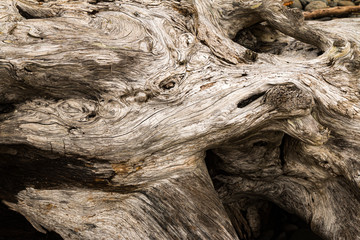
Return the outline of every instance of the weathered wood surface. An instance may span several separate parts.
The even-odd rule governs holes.
[[[360,19],[346,19],[323,22],[319,30],[316,22],[305,23],[301,13],[283,6],[281,1],[266,0],[248,1],[174,1],[28,0],[2,0],[0,4],[0,104],[0,197],[8,206],[24,215],[39,231],[49,230],[57,232],[65,239],[235,239],[258,234],[258,221],[255,203],[244,222],[234,222],[234,216],[249,208],[249,203],[266,199],[304,218],[316,233],[327,239],[360,239],[360,180],[359,49]]]

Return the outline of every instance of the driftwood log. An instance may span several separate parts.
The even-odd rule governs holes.
[[[66,239],[252,239],[258,235],[260,222],[258,211],[263,202],[269,201],[303,218],[315,232],[325,239],[360,239],[360,87],[360,64],[359,53],[360,19],[341,19],[321,23],[305,22],[301,12],[284,7],[279,0],[177,0],[0,0],[0,197],[7,206],[23,215],[39,231],[54,231]]]
[[[360,6],[343,6],[341,7],[336,7],[320,9],[307,12],[304,12],[304,15],[305,19],[315,19],[327,17],[337,17],[348,16],[352,14],[353,13],[360,13]]]

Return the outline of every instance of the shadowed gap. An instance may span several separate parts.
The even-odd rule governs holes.
[[[261,231],[259,236],[255,237],[249,226],[250,226],[249,220],[246,215],[246,209],[231,209],[227,211],[230,219],[238,235],[239,239],[244,240],[306,240],[323,240],[321,238],[311,231],[310,226],[299,217],[282,209],[275,204],[271,202],[254,195],[244,196],[246,198],[252,199],[252,202],[263,202],[265,207],[259,208],[259,212],[261,224]],[[206,152],[205,162],[216,190],[221,183],[220,183],[213,178],[218,174],[225,175],[228,173],[216,168],[217,164],[223,163],[222,159],[210,150]],[[283,155],[285,143],[284,143],[289,136],[285,135],[282,141],[280,155]],[[259,142],[254,146],[264,146],[264,142]],[[282,164],[284,164],[284,156],[280,156],[282,159]]]
[[[265,92],[260,92],[262,93],[255,94],[239,102],[237,105],[238,108],[243,108],[253,102],[258,99],[264,95],[265,95]]]
[[[32,15],[22,9],[21,7],[17,6],[15,7],[17,8],[20,15],[26,19],[35,19],[40,17],[38,17],[32,16]]]
[[[39,232],[27,221],[25,217],[18,213],[9,209],[0,201],[0,240],[25,240],[23,239],[29,240],[33,239],[40,240],[62,240],[63,238],[55,232],[49,232],[46,234]]]

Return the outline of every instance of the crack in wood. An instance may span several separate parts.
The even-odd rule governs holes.
[[[265,95],[265,92],[260,92],[262,93],[255,94],[239,102],[237,105],[238,108],[243,108],[250,104],[251,103],[255,101],[261,97]]]
[[[29,13],[27,12],[18,5],[15,7],[17,8],[20,15],[26,19],[35,19],[40,17],[33,16]]]

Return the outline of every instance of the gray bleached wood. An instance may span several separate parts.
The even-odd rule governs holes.
[[[24,215],[38,231],[54,230],[65,239],[234,239],[259,235],[260,220],[254,204],[245,216],[240,217],[245,197],[255,200],[267,199],[305,219],[316,233],[327,239],[359,239],[360,180],[359,147],[359,19],[321,22],[322,30],[315,28],[316,23],[305,23],[299,12],[283,7],[281,1],[175,1],[107,1],[92,0],[68,1],[4,0],[0,4],[0,77],[0,148],[1,186],[0,197],[8,206]],[[281,54],[257,53],[241,45],[241,35],[254,25],[261,29],[271,29],[273,36],[287,45],[284,49],[274,45]],[[306,45],[299,40],[317,47],[320,57]],[[214,157],[205,166],[205,150]],[[257,42],[268,38],[254,33]]]

